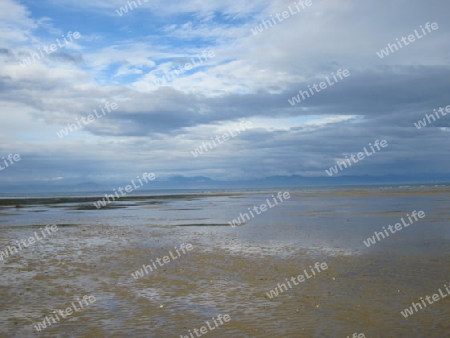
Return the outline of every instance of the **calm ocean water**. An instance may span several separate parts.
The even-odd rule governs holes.
[[[119,199],[112,204],[118,208],[95,209],[92,202],[82,202],[52,204],[40,203],[28,205],[24,208],[4,207],[0,208],[0,226],[23,226],[53,224],[69,224],[91,226],[97,225],[138,227],[159,226],[182,226],[184,231],[210,231],[213,225],[215,232],[230,232],[229,222],[246,212],[249,216],[249,210],[264,203],[279,191],[289,191],[292,197],[259,215],[254,214],[244,227],[237,227],[231,230],[236,231],[243,240],[262,245],[272,243],[277,245],[294,244],[304,248],[321,248],[322,251],[343,252],[350,254],[372,250],[424,250],[427,254],[442,253],[441,244],[450,239],[450,229],[447,225],[450,215],[446,210],[450,200],[450,196],[446,194],[421,194],[430,189],[439,191],[445,187],[406,186],[398,187],[331,188],[259,190],[246,190],[236,191],[236,195],[207,195],[232,192],[223,190],[165,190],[137,193],[132,196],[147,196],[151,194],[154,197],[127,201]],[[412,226],[368,249],[362,242],[376,231],[382,231],[382,227],[394,224],[414,210],[423,210],[427,216]],[[89,197],[102,195],[98,192],[89,194],[69,193],[58,197]],[[180,194],[193,196],[167,198],[162,196]],[[427,240],[437,242],[431,247],[426,247]],[[55,196],[51,194],[41,194],[40,198]],[[382,192],[389,192],[389,194],[376,195]]]

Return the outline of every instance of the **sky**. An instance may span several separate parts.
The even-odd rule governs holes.
[[[310,0],[309,6],[288,0],[262,1],[139,0],[132,10],[124,0],[0,0],[0,158],[19,153],[20,160],[0,170],[0,184],[62,182],[71,183],[93,181],[129,180],[145,172],[152,172],[159,179],[180,175],[188,177],[205,176],[215,180],[249,180],[278,175],[327,176],[326,170],[378,140],[385,140],[389,145],[337,174],[362,176],[450,174],[447,142],[450,134],[450,113],[418,129],[415,124],[436,109],[450,105],[449,3],[443,0],[419,1]],[[197,156],[192,155],[194,150],[218,135],[227,133],[242,121],[251,123],[251,127]],[[118,105],[76,130],[60,137],[57,133],[108,104]],[[334,83],[293,105],[288,100],[328,78]],[[403,37],[416,33],[422,36],[381,58],[379,52]],[[339,70],[348,70],[349,76],[332,80]],[[427,23],[437,23],[438,29],[423,32]],[[195,57],[203,53],[206,57],[200,62]],[[30,59],[30,52],[41,56]],[[54,43],[57,50],[49,50]]]

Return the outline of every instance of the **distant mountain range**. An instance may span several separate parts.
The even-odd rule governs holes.
[[[340,186],[377,185],[393,185],[424,184],[441,184],[450,183],[450,174],[424,174],[417,176],[398,175],[372,176],[348,176],[326,177],[306,177],[297,175],[285,176],[273,176],[260,179],[250,180],[222,181],[214,180],[210,178],[202,176],[191,177],[175,176],[164,179],[157,179],[142,186],[139,191],[149,190],[178,189],[245,189],[270,188]],[[0,188],[0,193],[9,193],[18,192],[22,193],[57,192],[88,192],[107,191],[130,184],[130,181],[126,182],[108,182],[107,184],[95,182],[82,182],[60,180],[56,181],[50,181],[45,183],[9,184],[3,184]]]

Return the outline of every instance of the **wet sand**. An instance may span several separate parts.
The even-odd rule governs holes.
[[[69,223],[58,228],[51,238],[45,239],[0,262],[1,337],[178,337],[184,335],[220,314],[230,314],[231,321],[201,336],[221,337],[346,337],[358,332],[370,337],[448,337],[450,332],[448,297],[405,319],[399,313],[423,296],[432,294],[450,282],[450,252],[447,238],[423,238],[414,251],[403,251],[401,244],[411,235],[406,231],[397,237],[387,239],[373,250],[363,250],[359,238],[353,249],[301,245],[293,238],[290,242],[277,238],[292,229],[288,237],[313,237],[312,228],[284,221],[264,223],[264,215],[241,227],[231,228],[218,219],[215,223],[223,226],[208,226],[208,222],[196,224],[189,220],[180,225],[147,221],[138,226],[98,224],[92,225]],[[96,296],[95,303],[37,333],[32,325],[57,309],[64,309],[83,294]],[[329,268],[303,283],[293,287],[271,299],[265,294],[288,278],[298,275],[316,262],[326,262]],[[194,249],[137,280],[130,275],[152,260],[165,256],[181,243],[191,243]],[[0,228],[0,250],[13,243],[11,239],[27,238],[39,227],[8,225],[6,221]],[[326,222],[340,218],[348,229],[357,226],[358,213],[340,215],[330,202],[310,211],[313,218],[322,213],[331,214]],[[376,229],[384,224],[384,217],[396,218],[403,207],[392,205],[393,214],[386,209],[386,215],[367,210],[367,219],[376,217]],[[430,195],[444,198],[437,210],[447,203],[448,192],[413,192],[414,197],[428,199]],[[449,213],[441,210],[443,215],[429,214],[423,226],[430,226],[433,217],[445,227]],[[367,198],[374,197],[370,192],[364,191]],[[303,201],[304,193],[293,204]],[[243,231],[249,232],[249,237],[242,236]],[[354,197],[360,198],[362,193],[356,192]],[[364,230],[365,238],[372,234]],[[350,233],[350,240],[358,236]],[[336,199],[335,203],[348,204]],[[402,198],[410,192],[403,191]],[[325,196],[316,193],[321,200]]]

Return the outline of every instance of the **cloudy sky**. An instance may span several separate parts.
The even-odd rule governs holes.
[[[0,182],[48,182],[56,179],[65,182],[128,180],[144,172],[153,172],[160,178],[176,175],[193,176],[201,175],[220,180],[250,179],[276,175],[328,176],[325,171],[346,155],[355,154],[376,140],[387,140],[389,147],[343,171],[342,175],[434,174],[450,173],[448,143],[450,127],[450,114],[419,130],[413,124],[437,108],[450,104],[449,2],[442,0],[420,1],[388,0],[372,1],[350,0],[311,0],[312,4],[280,21],[256,34],[252,32],[261,22],[291,8],[296,12],[294,1],[226,0],[209,1],[191,0],[151,0],[125,12],[120,8],[128,5],[125,0],[0,0],[0,158],[9,154],[20,154],[22,160],[0,171]],[[254,127],[195,158],[191,152],[205,141],[222,134],[242,120],[250,121]],[[293,106],[287,100],[340,69],[348,69],[351,75]],[[376,53],[397,39],[412,34],[427,23],[437,22],[439,28],[381,59]],[[116,102],[118,108],[62,138],[56,135],[61,130],[107,103]],[[215,55],[159,86],[166,73],[178,69],[203,52]],[[43,48],[57,43],[57,38],[61,46],[51,53],[42,52]],[[41,59],[23,63],[31,54],[40,52]],[[80,38],[64,41],[69,32],[79,32]]]

